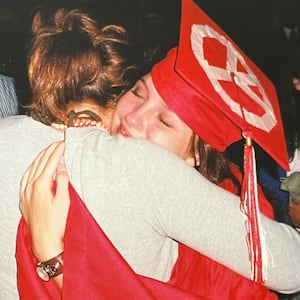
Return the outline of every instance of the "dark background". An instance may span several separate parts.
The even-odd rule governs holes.
[[[26,72],[26,59],[27,51],[26,46],[29,38],[32,9],[39,5],[50,4],[54,6],[68,5],[73,6],[90,6],[102,23],[116,23],[126,26],[133,35],[147,43],[160,43],[161,51],[157,58],[170,48],[177,44],[179,28],[180,0],[96,0],[92,1],[66,0],[50,0],[46,1],[34,0],[0,0],[0,73],[15,77],[19,96],[21,102],[26,102],[30,96],[27,85]],[[200,7],[222,27],[247,54],[274,82],[286,64],[289,54],[287,48],[288,44],[281,30],[282,26],[295,27],[300,25],[300,0],[196,0]]]

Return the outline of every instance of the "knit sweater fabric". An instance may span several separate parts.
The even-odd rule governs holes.
[[[207,255],[246,276],[250,277],[250,267],[245,239],[245,230],[244,219],[240,212],[238,198],[210,183],[183,161],[159,146],[145,141],[124,138],[120,136],[112,137],[104,130],[93,128],[69,128],[66,133],[66,151],[64,159],[73,185],[109,238],[135,271],[141,274],[167,281],[178,254],[177,240]],[[64,134],[25,116],[17,116],[0,120],[0,150],[1,155],[0,192],[0,242],[1,248],[0,299],[18,299],[16,284],[15,241],[17,226],[20,218],[19,205],[19,189],[21,177],[38,153],[52,142],[64,139]],[[294,229],[262,217],[262,224],[265,231],[268,250],[268,271],[267,286],[283,292],[293,292],[300,288],[300,255],[293,255],[300,250],[300,236]]]
[[[245,219],[240,210],[239,198],[211,183],[183,161],[160,146],[144,141],[131,139],[120,136],[112,137],[100,129],[94,128],[86,128],[79,131],[71,127],[66,134],[66,147],[65,160],[73,185],[111,241],[137,273],[145,275],[165,281],[169,279],[170,273],[178,254],[178,241],[195,249],[250,279],[250,266],[245,235]],[[261,220],[267,247],[267,273],[266,284],[269,288],[283,292],[294,292],[300,288],[300,276],[294,269],[300,270],[300,259],[299,255],[300,243],[299,235],[293,228],[261,216]]]

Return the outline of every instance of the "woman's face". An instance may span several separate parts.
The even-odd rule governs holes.
[[[120,134],[124,136],[149,140],[162,146],[192,164],[194,164],[194,156],[191,152],[191,146],[193,132],[176,114],[169,109],[157,92],[153,84],[150,74],[148,74],[137,82],[133,88],[121,97],[114,112],[111,125],[111,134],[114,135]]]

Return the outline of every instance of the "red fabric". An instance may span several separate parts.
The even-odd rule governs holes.
[[[32,254],[31,245],[31,240],[29,232],[27,227],[23,218],[22,218],[19,224],[17,236],[16,254],[17,268],[17,281],[20,298],[25,300],[30,299],[34,300],[43,299],[60,299],[59,291],[53,283],[52,281],[46,283],[38,278],[35,270],[36,260]]]
[[[288,157],[277,96],[275,89],[272,83],[216,23],[212,20],[191,0],[182,0],[182,7],[180,33],[180,38],[178,48],[172,49],[164,60],[155,65],[151,72],[153,82],[159,94],[169,107],[191,128],[207,143],[219,151],[224,151],[230,144],[242,138],[242,132],[250,129],[254,140],[284,168],[288,170]]]
[[[249,137],[258,144],[268,153],[285,169],[289,170],[288,156],[276,91],[272,83],[261,71],[241,50],[221,28],[212,20],[191,0],[182,0],[180,35],[178,48],[172,49],[165,58],[154,66],[151,72],[153,83],[160,96],[173,111],[208,144],[219,151],[223,151],[234,142],[241,139],[242,135]],[[254,179],[251,183],[245,180],[243,185],[246,189],[243,195],[247,195],[247,201],[242,200],[250,209],[242,211],[247,215],[246,232],[253,278],[259,282],[264,280],[264,263],[262,254],[267,252],[260,240],[261,229],[259,219],[256,215],[257,210],[255,197],[257,193]],[[253,179],[255,170],[247,168],[251,165],[245,164],[245,179]]]
[[[274,212],[272,207],[270,203],[266,198],[260,186],[258,186],[258,198],[260,211],[266,216],[271,219],[274,219]],[[237,195],[238,195],[238,191],[237,188],[230,179],[225,179],[219,186]],[[231,166],[230,170],[240,183],[242,183],[243,177],[241,172],[237,166],[231,165]]]
[[[260,235],[258,223],[258,212],[260,211],[269,218],[274,219],[274,212],[272,207],[268,200],[265,197],[261,188],[257,185],[256,178],[256,172],[252,171],[246,172],[244,178],[238,168],[233,168],[232,166],[231,171],[241,183],[243,180],[243,185],[241,193],[241,209],[247,217],[247,220],[245,225],[247,233],[246,238],[249,249],[249,258],[251,265],[253,280],[258,283],[263,283],[263,269],[262,264],[263,264],[261,243],[256,241],[260,241]],[[254,159],[253,146],[247,146],[245,152],[244,166],[248,170],[255,168],[254,161],[250,161]],[[237,193],[236,189],[231,181],[227,180],[221,184],[222,187],[234,193]]]
[[[219,151],[223,151],[231,144],[241,139],[242,137],[240,128],[234,123],[208,99],[197,91],[178,74],[174,68],[177,52],[177,48],[170,51],[165,59],[161,61],[152,68],[151,75],[155,88],[161,97],[171,110],[175,112],[185,123],[207,143]]]
[[[213,260],[183,245],[179,245],[179,257],[173,270],[172,276],[169,283],[175,286],[179,286],[183,289],[196,294],[199,293],[205,294],[208,299],[220,300],[238,300],[242,299],[253,300],[278,300],[276,294],[270,291],[265,287],[245,278]]]
[[[244,176],[240,200],[241,206],[241,210],[247,218],[246,224],[246,230],[247,234],[246,237],[249,253],[249,258],[251,265],[251,271],[252,275],[251,279],[260,284],[264,282],[265,278],[264,270],[265,271],[264,251],[267,251],[262,242],[262,238],[263,232],[261,231],[260,222],[258,196],[258,190],[256,170],[255,154],[251,139],[249,139],[245,146],[244,155]]]
[[[178,287],[174,287],[168,284],[149,278],[137,275],[129,266],[110,242],[89,212],[73,188],[70,186],[71,205],[66,227],[64,257],[64,278],[62,295],[62,299],[106,299],[110,300],[117,299],[176,299],[208,299],[200,295],[196,296],[189,292],[185,292]],[[52,282],[44,282],[36,276],[35,267],[35,260],[32,254],[30,236],[24,220],[21,219],[18,230],[16,255],[18,270],[17,276],[19,293],[21,300],[60,299],[60,294],[56,287]]]
[[[70,186],[71,205],[67,223],[65,238],[63,299],[178,299],[225,299],[277,299],[275,295],[262,286],[256,284],[231,271],[227,268],[183,245],[179,244],[179,257],[174,267],[169,284],[164,283],[135,274],[107,238],[86,208],[74,189]],[[52,281],[46,283],[38,278],[35,271],[35,260],[32,254],[30,236],[23,218],[18,229],[17,242],[18,286],[20,295],[22,300],[55,299],[60,299],[60,293]]]
[[[210,299],[242,299],[253,300],[266,299],[270,300],[279,298],[272,292],[263,286],[245,278],[213,260],[181,244],[179,246],[179,257],[173,270],[169,283],[195,293],[201,291],[204,295]],[[272,208],[268,201],[265,197],[260,187],[259,190],[259,205],[263,214],[274,220],[274,213]],[[226,179],[219,185],[223,188],[235,194],[238,194],[238,190],[231,180]],[[238,168],[233,165],[231,167],[231,171],[240,182],[242,182],[242,174]]]

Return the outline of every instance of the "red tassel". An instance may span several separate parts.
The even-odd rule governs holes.
[[[262,284],[264,280],[263,268],[263,250],[262,246],[263,234],[261,230],[259,211],[257,186],[256,169],[255,157],[254,148],[253,149],[251,138],[247,136],[245,145],[244,154],[244,176],[242,188],[241,199],[241,210],[246,218],[246,226],[247,236],[246,236],[249,254],[249,258],[251,263],[251,272],[252,277],[251,279],[260,284]]]

